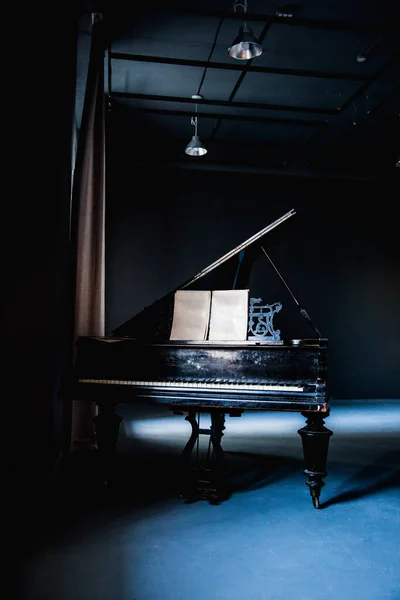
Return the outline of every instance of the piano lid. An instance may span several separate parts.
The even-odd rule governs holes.
[[[227,253],[219,259],[198,273],[196,275],[180,286],[176,289],[184,289],[196,281],[224,263],[228,260],[246,249],[273,229],[295,214],[294,208],[281,217],[252,236]]]
[[[174,295],[176,290],[185,289],[195,284],[201,279],[223,265],[232,264],[231,258],[238,258],[238,264],[234,266],[231,282],[232,289],[246,287],[245,279],[249,276],[249,264],[246,265],[245,255],[251,256],[250,250],[267,234],[294,215],[296,210],[292,209],[262,229],[198,273],[169,292],[112,331],[112,337],[126,337],[150,341],[168,341],[172,320]],[[228,289],[224,283],[220,289]],[[250,264],[255,259],[253,255]]]

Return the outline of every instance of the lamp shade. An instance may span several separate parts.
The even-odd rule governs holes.
[[[185,152],[187,155],[194,156],[202,156],[206,154],[207,150],[204,145],[200,139],[197,135],[194,135],[191,140],[186,147]]]
[[[248,60],[260,56],[262,53],[262,49],[253,33],[251,28],[247,26],[244,26],[239,29],[239,33],[228,50],[230,56],[238,60]]]

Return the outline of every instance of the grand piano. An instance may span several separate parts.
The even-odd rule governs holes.
[[[225,425],[225,416],[240,416],[246,411],[298,411],[306,418],[306,424],[298,431],[302,441],[304,457],[304,472],[314,508],[320,508],[320,495],[324,482],[329,442],[332,432],[324,426],[324,419],[329,416],[330,409],[327,385],[327,339],[322,336],[304,308],[300,305],[265,249],[270,233],[294,215],[292,209],[213,263],[118,327],[107,337],[79,337],[76,341],[76,352],[73,372],[72,393],[74,399],[95,402],[99,409],[95,420],[98,450],[104,468],[105,478],[110,478],[122,418],[115,412],[119,404],[145,402],[162,406],[184,416],[193,428],[190,437],[182,452],[183,463],[191,466],[185,472],[182,494],[187,500],[206,499],[215,504],[228,498],[231,492],[224,476],[224,453],[221,442]],[[289,291],[301,314],[314,332],[311,338],[282,340],[273,325],[273,318],[280,305],[265,305],[260,309],[259,299],[250,299],[247,339],[222,340],[170,339],[174,315],[174,299],[178,290],[202,289],[210,274],[214,276],[213,289],[218,289],[223,279],[223,289],[246,289],[251,268],[258,254],[265,255]],[[193,465],[193,451],[201,435],[208,435],[211,451],[208,467]],[[211,426],[206,429],[200,427],[200,413],[209,413]]]

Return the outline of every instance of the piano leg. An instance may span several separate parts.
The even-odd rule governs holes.
[[[183,450],[181,456],[185,459],[190,459],[191,454],[196,443],[198,439],[199,433],[199,425],[196,418],[196,413],[190,410],[188,414],[185,418],[190,424],[192,428],[192,431],[190,437]]]
[[[314,508],[320,508],[320,493],[322,488],[325,484],[323,478],[327,475],[326,468],[326,464],[330,437],[334,433],[324,426],[324,418],[330,415],[327,413],[323,414],[302,412],[302,415],[307,419],[305,427],[298,431],[302,439],[305,466],[304,473],[307,478],[306,484],[309,488]]]
[[[115,406],[109,403],[103,405],[99,405],[99,413],[94,419],[96,431],[97,444],[100,462],[101,476],[105,485],[109,485],[111,476],[113,462],[116,450],[119,433],[119,429],[122,418],[115,413]]]
[[[212,504],[217,504],[229,497],[224,484],[223,464],[224,454],[221,443],[225,426],[225,414],[220,411],[210,411],[211,417],[211,428],[201,428],[197,420],[195,411],[189,411],[188,415],[184,418],[192,425],[192,432],[190,437],[181,454],[185,464],[185,470],[184,479],[186,487],[185,492],[181,493],[181,497],[185,498],[187,503],[194,502],[201,499],[209,500]],[[199,437],[201,434],[208,435],[210,442],[205,466],[200,465],[198,447],[195,458],[195,467],[190,469],[190,461],[195,444],[199,444]],[[210,457],[210,449],[212,450]]]
[[[223,431],[225,428],[225,413],[218,411],[211,411],[211,431],[210,433],[213,450],[217,464],[222,464],[224,453],[222,447],[221,442],[223,435]]]

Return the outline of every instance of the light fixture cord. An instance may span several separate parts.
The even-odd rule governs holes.
[[[234,12],[237,12],[238,8],[242,8],[245,13],[247,12],[248,4],[247,5],[247,0],[235,0],[234,5]]]
[[[198,119],[197,118],[197,102],[195,105],[195,116],[192,116],[191,120],[191,124],[195,127],[195,136],[197,136]]]
[[[247,0],[235,0],[234,5],[234,12],[237,12],[240,7],[242,9],[244,13],[247,13],[248,3],[247,5]],[[244,22],[245,28],[247,25],[246,19],[245,18]]]

